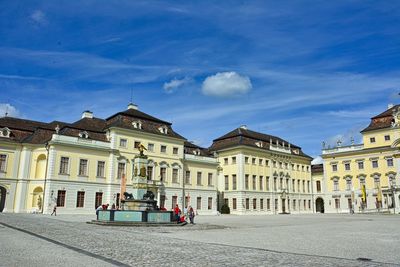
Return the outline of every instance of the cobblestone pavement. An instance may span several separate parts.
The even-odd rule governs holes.
[[[350,216],[328,215],[324,217],[315,215],[299,216],[196,216],[197,224],[181,227],[117,227],[93,225],[84,223],[91,217],[66,215],[54,217],[43,215],[19,214],[0,214],[0,227],[18,232],[14,239],[26,238],[33,244],[47,242],[46,246],[51,247],[51,251],[36,250],[39,257],[28,266],[46,265],[48,256],[61,250],[71,250],[65,254],[66,261],[61,265],[70,266],[67,261],[71,253],[79,253],[85,260],[89,257],[93,258],[93,266],[100,260],[104,265],[137,266],[184,266],[189,265],[208,266],[395,266],[400,260],[399,250],[400,244],[398,231],[400,216],[378,216],[368,215]],[[340,247],[345,250],[353,246],[357,247],[359,236],[362,242],[365,238],[366,234],[378,240],[368,240],[367,245],[372,253],[366,253],[366,258],[372,258],[372,262],[356,260],[358,254],[353,251],[349,253],[340,253]],[[12,258],[22,256],[14,251],[18,246],[3,242],[3,236],[0,240],[0,264],[11,262],[16,266],[23,266]],[[397,234],[389,235],[381,229],[397,230]],[[381,258],[369,256],[375,254],[371,251],[378,251]],[[89,266],[84,260],[78,266]],[[41,253],[43,261],[38,260]],[[332,247],[334,252],[327,253]],[[344,238],[351,232],[351,236]],[[389,255],[394,251],[396,255]],[[347,244],[348,240],[354,243]]]

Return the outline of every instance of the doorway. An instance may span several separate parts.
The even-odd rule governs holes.
[[[6,194],[7,192],[6,188],[5,188],[1,186],[0,187],[0,211],[1,213],[4,209],[5,205]]]
[[[324,202],[322,198],[318,197],[316,200],[316,212],[324,213]]]

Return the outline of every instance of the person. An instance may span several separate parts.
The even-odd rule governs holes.
[[[189,216],[190,224],[194,224],[194,220],[195,214],[193,209],[190,205],[189,210]]]
[[[179,223],[180,219],[180,215],[181,211],[178,205],[177,203],[174,209],[175,218],[178,223]]]
[[[116,205],[113,203],[111,207],[111,210],[116,210]]]
[[[103,209],[102,205],[99,205],[96,209],[96,216],[98,220],[98,215],[100,210],[104,210]]]
[[[54,214],[56,217],[56,213],[57,205],[55,205],[53,209],[53,213],[52,211],[51,216]]]

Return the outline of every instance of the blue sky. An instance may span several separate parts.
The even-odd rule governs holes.
[[[253,130],[279,136],[302,147],[305,152],[313,156],[319,155],[322,141],[333,143],[340,137],[346,144],[352,135],[359,141],[359,131],[368,125],[370,117],[385,110],[388,103],[399,103],[400,81],[400,1],[108,1],[0,1],[0,113],[7,109],[10,115],[42,121],[61,120],[71,122],[79,119],[82,111],[88,109],[94,112],[95,116],[103,118],[125,109],[133,93],[133,100],[142,111],[172,122],[175,130],[204,147],[210,145],[212,140],[243,124]]]

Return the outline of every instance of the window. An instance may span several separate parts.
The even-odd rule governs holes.
[[[321,182],[320,181],[316,181],[316,188],[317,192],[321,192]]]
[[[308,200],[308,209],[311,209],[311,200]]]
[[[276,167],[277,166],[276,161],[273,161],[273,167]]]
[[[119,162],[118,165],[117,174],[117,178],[120,179],[124,176],[122,175],[125,175],[125,163],[123,162]]]
[[[60,168],[60,172],[58,173],[63,174],[68,174],[69,170],[69,158],[67,157],[61,157]]]
[[[306,200],[303,200],[303,207],[305,211],[306,209]]]
[[[390,135],[385,135],[384,138],[385,141],[390,141]]]
[[[252,164],[255,165],[256,163],[256,158],[252,158]]]
[[[280,178],[280,182],[279,186],[280,184],[279,189],[283,189],[283,178]]]
[[[249,198],[246,198],[245,201],[245,206],[246,210],[249,210]]]
[[[232,190],[236,190],[237,188],[237,184],[236,175],[232,175]]]
[[[336,198],[335,201],[335,208],[338,209],[340,208],[340,199]]]
[[[173,154],[176,155],[178,154],[178,147],[173,147]]]
[[[274,204],[275,208],[275,211],[279,210],[278,209],[278,199],[275,199],[275,206]]]
[[[296,192],[295,187],[295,179],[293,179],[292,182],[292,191],[295,192]]]
[[[1,154],[0,157],[0,172],[6,172],[6,162],[7,156],[5,154]]]
[[[96,192],[95,197],[95,209],[101,205],[102,205],[102,201],[103,193],[101,192]],[[118,206],[118,203],[117,204]]]
[[[378,168],[378,160],[372,160],[372,167],[374,168]]]
[[[259,165],[263,165],[263,159],[259,159]]]
[[[127,146],[127,139],[120,139],[120,143],[119,146],[122,147],[126,148]]]
[[[269,177],[266,177],[266,190],[269,191],[270,190],[269,181],[270,180]]]
[[[338,165],[334,164],[332,166],[332,171],[335,172],[337,171],[337,166]]]
[[[58,190],[57,195],[57,207],[63,207],[65,206],[65,202],[66,192],[65,190]]]
[[[279,162],[279,168],[282,168],[283,167],[283,163],[281,162]]]
[[[257,208],[257,200],[255,197],[253,200],[253,210],[256,210]]]
[[[201,197],[197,197],[197,210],[201,210]]]
[[[389,167],[393,167],[393,158],[387,158],[387,166]]]
[[[297,191],[300,192],[300,180],[298,180],[297,183]]]
[[[232,157],[232,164],[236,164],[236,157]]]
[[[249,176],[247,173],[245,176],[245,190],[249,190]]]
[[[116,196],[116,205],[120,205],[120,193],[117,193]]]
[[[202,172],[197,172],[197,185],[202,185]]]
[[[178,183],[178,169],[174,168],[173,170],[172,168],[172,183]]]
[[[347,179],[346,182],[346,190],[350,191],[352,188],[352,183],[351,179]]]
[[[150,143],[148,145],[148,151],[150,152],[154,152],[154,144]]]
[[[264,199],[260,199],[260,210],[263,210],[264,208]]]
[[[374,185],[375,189],[378,189],[380,186],[380,180],[379,176],[375,176],[374,179]]]
[[[224,158],[224,164],[227,165],[228,165],[228,158]]]
[[[141,143],[140,141],[135,141],[134,144],[134,148],[136,148],[137,149]]]
[[[245,157],[245,164],[248,164],[249,162],[249,157]]]
[[[267,166],[269,166],[269,161],[267,159],[265,162],[266,167]]]
[[[208,186],[212,186],[213,184],[213,174],[212,173],[208,173]]]
[[[190,173],[190,171],[186,171],[185,174],[185,184],[191,184]]]
[[[208,200],[208,210],[211,210],[212,208],[212,197],[209,197]]]
[[[310,181],[307,181],[307,192],[310,193]]]
[[[296,200],[294,198],[293,203],[293,210],[296,210]]]
[[[165,145],[161,145],[160,150],[161,153],[166,153],[166,151],[167,147]]]
[[[255,190],[256,190],[256,175],[253,175],[252,178],[252,189]]]
[[[276,191],[277,189],[277,179],[278,178],[274,177],[273,190]]]
[[[227,175],[225,175],[225,190],[229,190],[229,176]]]
[[[166,181],[166,169],[165,167],[161,167],[160,170],[160,181]]]
[[[259,179],[259,188],[260,186],[259,190],[262,191],[264,190],[263,185],[263,176],[260,176]]]
[[[149,180],[153,180],[153,166],[148,166],[147,169],[147,179]]]
[[[345,164],[345,169],[346,171],[350,171],[350,163],[345,163],[344,166]]]
[[[268,197],[267,202],[267,210],[270,210],[270,200]]]
[[[360,177],[360,189],[361,191],[364,185],[365,187],[365,177]]]
[[[336,178],[333,182],[334,191],[338,191],[339,189],[339,183],[337,179]]]
[[[234,198],[232,200],[232,206],[233,210],[236,210],[237,208],[237,200],[238,199]]]
[[[87,176],[88,174],[87,170],[88,166],[88,160],[84,159],[80,159],[79,170],[79,176]]]
[[[285,163],[285,169],[288,169],[288,163]]]
[[[172,206],[172,209],[174,209],[177,203],[177,196],[172,196],[172,204],[171,202]]]
[[[105,177],[105,162],[103,161],[98,161],[97,164],[97,177]]]
[[[359,161],[358,164],[358,169],[360,170],[364,169],[364,162],[363,161]]]
[[[84,207],[84,200],[85,192],[81,191],[78,191],[77,194],[77,199],[76,206],[77,208],[81,208]]]
[[[370,139],[370,143],[375,143],[376,139],[375,141],[375,137],[371,137]]]
[[[303,189],[303,193],[305,193],[305,181],[303,179],[302,183]]]

